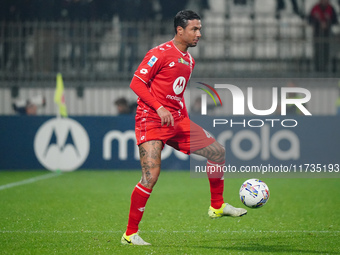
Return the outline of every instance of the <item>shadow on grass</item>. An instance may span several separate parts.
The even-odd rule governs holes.
[[[213,254],[238,252],[242,253],[255,252],[260,254],[263,253],[270,253],[268,254],[276,253],[299,254],[340,254],[340,252],[334,251],[334,247],[327,247],[327,245],[323,245],[320,249],[314,249],[310,247],[310,243],[314,243],[317,247],[317,243],[307,237],[302,237],[298,238],[295,236],[290,237],[265,237],[250,239],[245,238],[219,239],[201,240],[199,245],[194,244],[191,246],[188,241],[187,245],[172,245],[171,248],[173,249],[177,247],[182,250],[188,249],[193,250],[197,250],[198,252],[207,251],[203,254]],[[318,243],[323,243],[320,239]],[[226,243],[224,245],[220,243]],[[309,239],[308,241],[305,239]]]
[[[216,252],[229,252],[233,251],[244,252],[246,252],[270,253],[270,254],[274,253],[303,254],[340,254],[340,253],[328,251],[314,250],[306,248],[296,248],[292,247],[289,245],[274,245],[254,244],[247,244],[243,245],[239,245],[222,247],[206,246],[194,246],[191,248],[196,248],[202,251],[203,250],[207,250]]]

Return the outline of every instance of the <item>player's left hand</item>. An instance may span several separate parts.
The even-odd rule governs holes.
[[[168,127],[169,125],[174,126],[174,119],[170,111],[169,111],[162,106],[158,110],[157,108],[157,113],[161,119],[161,125],[162,127],[165,123]]]

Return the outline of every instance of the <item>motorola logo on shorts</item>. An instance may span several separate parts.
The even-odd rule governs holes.
[[[59,170],[64,171],[73,171],[80,167],[84,163],[88,156],[90,147],[90,143],[88,135],[85,129],[75,120],[68,118],[54,118],[44,123],[38,130],[35,136],[34,143],[34,148],[35,154],[40,163],[47,169],[53,171]]]

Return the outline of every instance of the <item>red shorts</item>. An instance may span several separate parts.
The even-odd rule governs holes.
[[[186,154],[190,154],[190,153],[206,147],[213,143],[215,140],[210,134],[201,127],[186,117],[182,117],[180,120],[176,121],[174,126],[169,126],[163,125],[161,128],[159,123],[150,122],[144,121],[136,121],[135,132],[136,133],[137,145],[139,145],[145,142],[153,140],[159,140],[163,142],[163,145],[166,144]]]

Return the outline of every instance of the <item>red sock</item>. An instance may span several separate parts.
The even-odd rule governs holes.
[[[207,168],[213,169],[216,170],[212,172],[207,170],[207,174],[209,179],[211,196],[211,206],[216,209],[222,208],[221,207],[224,202],[223,196],[224,186],[224,173],[222,170],[223,165],[224,167],[225,161],[219,163],[208,160],[207,163]],[[217,170],[220,169],[220,171]],[[217,168],[220,167],[222,168]]]
[[[152,189],[147,188],[138,183],[135,187],[133,191],[131,196],[131,200],[129,216],[126,234],[128,236],[137,232],[138,230],[138,226],[142,218],[147,201],[150,196]]]

